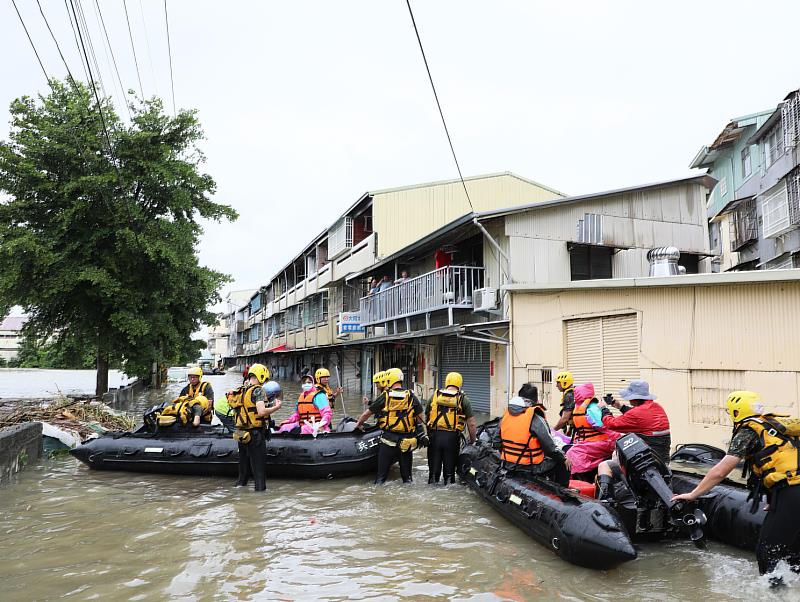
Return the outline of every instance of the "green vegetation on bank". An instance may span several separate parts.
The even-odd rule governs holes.
[[[0,315],[5,315],[14,304],[22,307],[29,316],[23,331],[30,343],[21,360],[85,366],[90,356],[98,371],[97,393],[106,391],[109,365],[116,365],[128,374],[147,377],[154,361],[176,362],[197,355],[204,342],[190,338],[203,324],[212,324],[216,317],[205,308],[219,301],[217,291],[229,277],[198,264],[197,250],[203,236],[199,219],[234,220],[238,216],[231,207],[210,201],[216,187],[213,179],[199,170],[204,158],[197,146],[204,136],[194,111],[181,111],[174,117],[165,114],[160,100],[131,101],[132,121],[123,123],[108,100],[101,101],[102,115],[89,89],[80,83],[51,80],[49,94],[15,99],[10,106],[11,123],[9,140],[0,142],[0,190],[10,198],[0,201]]]

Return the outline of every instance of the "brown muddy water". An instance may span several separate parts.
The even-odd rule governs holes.
[[[365,600],[727,600],[800,600],[800,584],[795,580],[775,597],[758,575],[753,555],[711,541],[706,552],[682,541],[639,546],[639,558],[612,571],[593,571],[568,565],[523,534],[461,485],[429,487],[424,453],[415,456],[415,483],[402,486],[395,471],[394,480],[382,488],[371,485],[372,475],[333,481],[269,480],[266,494],[235,488],[231,479],[183,477],[92,471],[68,456],[45,460],[28,467],[0,490],[0,600]],[[136,413],[178,390],[180,385],[172,384],[166,392],[148,392],[133,403]],[[238,376],[208,377],[218,394],[238,383]],[[352,415],[361,402],[346,400]]]

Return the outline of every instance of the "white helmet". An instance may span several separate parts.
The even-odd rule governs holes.
[[[508,405],[509,408],[525,408],[530,407],[531,404],[529,400],[526,399],[519,396],[515,396],[509,400]]]

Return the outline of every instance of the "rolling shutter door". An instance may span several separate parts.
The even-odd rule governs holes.
[[[593,318],[589,319],[571,320],[566,322],[567,338],[567,369],[573,373],[575,385],[589,382],[593,383],[596,391],[602,391],[603,384],[602,377],[603,373],[602,354],[602,318]]]
[[[469,396],[474,412],[490,413],[489,343],[454,337],[448,337],[443,340],[441,351],[440,387],[444,385],[444,380],[448,372],[459,372],[463,377],[463,389]]]
[[[625,388],[630,380],[639,378],[638,355],[638,334],[637,317],[634,313],[625,315],[602,317],[603,348],[603,378],[604,388],[602,393],[612,393],[616,395],[619,390]]]
[[[626,386],[627,382],[639,376],[639,351],[637,318],[636,313],[566,321],[567,353],[567,369],[573,373],[576,384],[590,382],[594,385],[595,393],[598,398],[605,393],[615,393]]]

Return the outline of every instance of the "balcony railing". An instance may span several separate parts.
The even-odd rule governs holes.
[[[469,309],[473,308],[473,292],[483,286],[484,268],[461,266],[448,266],[408,280],[402,283],[360,299],[360,309],[361,325],[367,326],[447,308]]]

